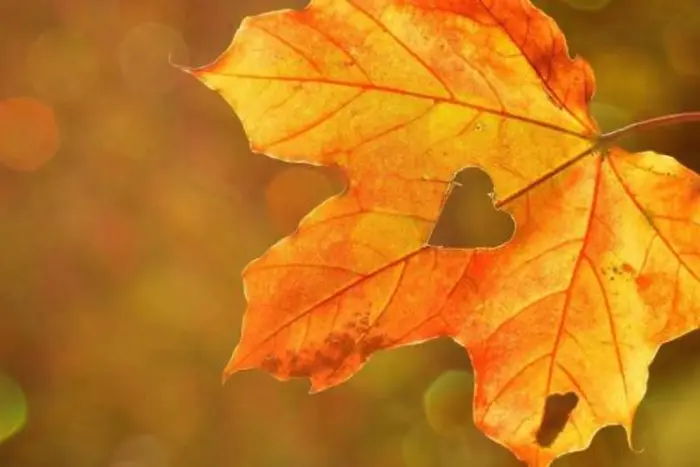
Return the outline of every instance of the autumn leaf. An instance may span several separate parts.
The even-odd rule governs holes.
[[[226,376],[243,369],[263,368],[278,378],[308,377],[315,392],[347,380],[377,351],[447,335],[468,349],[475,372],[474,422],[486,433],[531,466],[545,466],[561,454],[586,448],[599,428],[620,423],[630,434],[634,413],[645,392],[649,364],[660,345],[696,328],[700,295],[700,177],[671,158],[651,153],[633,154],[606,145],[613,139],[600,134],[586,107],[595,89],[592,73],[582,58],[570,59],[564,37],[553,21],[526,0],[315,0],[303,11],[286,10],[245,19],[228,50],[212,64],[189,72],[227,99],[241,120],[255,152],[287,161],[340,167],[348,180],[345,192],[324,202],[301,221],[298,230],[251,263],[243,274],[248,305],[240,341],[226,369]],[[482,167],[494,181],[494,205],[512,215],[518,228],[512,240],[500,248],[471,250],[431,246],[428,241],[460,169]],[[554,433],[544,436],[543,420],[550,417],[548,405],[560,395],[568,401]]]

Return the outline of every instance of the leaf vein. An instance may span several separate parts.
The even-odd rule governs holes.
[[[455,96],[453,92],[442,77],[426,63],[424,59],[416,52],[410,48],[393,33],[380,19],[375,17],[361,7],[352,0],[345,0],[352,7],[372,21],[379,29],[390,37],[402,48],[410,55],[442,86],[449,97],[455,100]]]
[[[416,255],[429,246],[424,246],[416,250],[410,252],[384,265],[365,275],[350,281],[327,296],[308,306],[293,317],[281,324],[266,337],[253,346],[253,350],[249,351],[246,355],[242,356],[238,359],[241,362],[246,360],[254,351],[258,347],[268,342],[283,330],[324,304],[336,298],[341,296],[350,289],[374,277],[378,274]]]
[[[530,368],[545,359],[551,356],[550,352],[536,358],[524,366],[511,377],[505,383],[488,403],[485,407],[479,422],[479,425],[483,424],[488,414],[497,400],[500,399],[509,388],[513,385],[516,380]]]
[[[436,101],[481,111],[486,113],[520,121],[529,124],[572,136],[581,140],[594,141],[590,135],[553,124],[533,119],[529,117],[510,113],[450,98],[429,95],[422,93],[384,86],[348,81],[342,81],[321,77],[312,78],[308,77],[274,76],[256,75],[240,73],[219,73],[219,75],[239,79],[264,80],[270,80],[305,83],[333,85],[341,87],[351,87],[366,90]]]
[[[491,7],[487,5],[483,0],[478,0],[492,18],[506,34],[513,44],[521,50],[523,57],[530,66],[533,71],[539,78],[542,82],[544,87],[548,89],[552,96],[566,112],[585,129],[590,130],[588,126],[564,104],[551,87],[549,82],[532,62],[530,58],[524,52],[513,36],[508,28],[506,28],[502,21],[496,17]],[[528,25],[531,18],[528,14]]]
[[[574,386],[578,393],[586,403],[591,411],[592,415],[597,419],[599,418],[594,407],[587,393],[583,389],[577,378],[561,363],[557,362],[556,365],[565,375],[570,381],[573,386]]]
[[[625,398],[626,405],[629,406],[628,393],[628,386],[618,339],[616,326],[607,294],[601,277],[590,257],[586,255],[585,257],[588,263],[600,289],[601,294],[604,300],[606,314],[607,314],[612,340],[612,344],[615,351],[615,355],[622,382]]]
[[[249,22],[249,27],[257,29],[262,32],[275,39],[281,43],[294,52],[312,66],[313,69],[321,75],[324,75],[322,68],[309,57],[297,46],[286,39],[275,33],[253,22]]]
[[[658,237],[665,245],[671,254],[676,257],[686,270],[696,281],[700,282],[700,278],[697,274],[683,259],[672,246],[670,242],[661,232],[654,222],[648,216],[644,216],[649,220],[649,224]],[[630,188],[624,181],[617,168],[612,161],[612,157],[607,159],[610,160],[610,166],[620,185],[638,210],[644,215],[646,211],[644,210],[639,201]]]
[[[366,90],[361,90],[351,98],[332,110],[319,116],[319,117],[303,126],[299,129],[287,135],[281,137],[271,142],[264,145],[259,150],[264,152],[270,150],[275,146],[287,142],[312,130],[313,129],[318,127],[331,119],[354,102],[362,95],[366,93]]]

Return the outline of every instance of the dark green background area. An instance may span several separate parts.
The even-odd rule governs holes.
[[[240,279],[242,267],[295,227],[299,219],[322,200],[342,189],[340,176],[329,170],[294,166],[252,154],[235,114],[218,95],[167,64],[169,60],[194,67],[212,61],[227,47],[242,17],[280,8],[306,5],[300,0],[0,0],[0,100],[20,96],[37,98],[56,111],[62,144],[54,158],[36,172],[19,172],[0,166],[0,467],[503,467],[520,465],[507,453],[472,427],[469,363],[465,350],[445,340],[378,354],[361,372],[345,384],[311,398],[306,381],[279,383],[260,371],[237,374],[222,388],[219,375],[237,340],[245,304]],[[700,109],[700,0],[613,0],[596,11],[581,6],[606,3],[599,0],[545,0],[535,2],[560,23],[574,52],[590,60],[599,85],[592,109],[604,129],[663,114]],[[664,347],[652,367],[649,391],[636,416],[634,441],[641,454],[629,452],[622,429],[609,427],[597,436],[590,450],[563,458],[555,466],[687,467],[700,465],[700,335],[694,333]],[[488,181],[476,173],[480,188],[451,208],[446,233],[474,244],[497,243],[503,224],[486,221]],[[700,172],[700,125],[682,125],[635,136],[622,142],[630,150],[648,149],[673,156]],[[3,427],[23,417],[22,394],[26,401],[26,423],[15,435],[3,440]],[[466,215],[478,204],[484,215]]]

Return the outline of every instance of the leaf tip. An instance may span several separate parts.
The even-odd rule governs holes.
[[[217,60],[209,64],[198,67],[192,67],[176,63],[172,59],[172,54],[168,54],[168,61],[169,65],[187,74],[192,76],[209,88],[213,90],[217,90],[209,76],[214,75],[213,70],[217,65]]]
[[[328,383],[320,378],[319,378],[312,375],[308,377],[310,378],[311,385],[308,391],[308,395],[315,395],[320,393],[329,388]]]
[[[234,368],[232,368],[230,364],[228,364],[223,371],[221,377],[221,382],[222,386],[226,384],[228,382],[232,375],[238,371],[238,369]]]
[[[625,431],[628,446],[631,451],[636,454],[641,454],[646,450],[643,448],[638,448],[634,446],[634,442],[632,438],[633,431],[631,422],[626,422],[622,425]]]
[[[224,386],[225,386],[228,381],[229,380],[231,375],[228,372],[224,371],[221,376],[221,385]]]
[[[238,349],[237,347],[233,354],[223,370],[221,378],[222,385],[225,385],[232,376],[239,371],[246,369],[240,365],[240,359],[238,355]]]

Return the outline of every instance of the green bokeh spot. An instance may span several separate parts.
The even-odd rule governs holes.
[[[467,424],[471,423],[472,413],[474,378],[470,372],[464,371],[451,370],[445,372],[435,380],[424,394],[423,398],[425,415],[430,426],[438,433],[445,436],[450,436],[460,433]]]
[[[0,372],[0,442],[5,441],[23,428],[27,418],[27,403],[26,398],[21,388],[15,381],[4,374]]]

